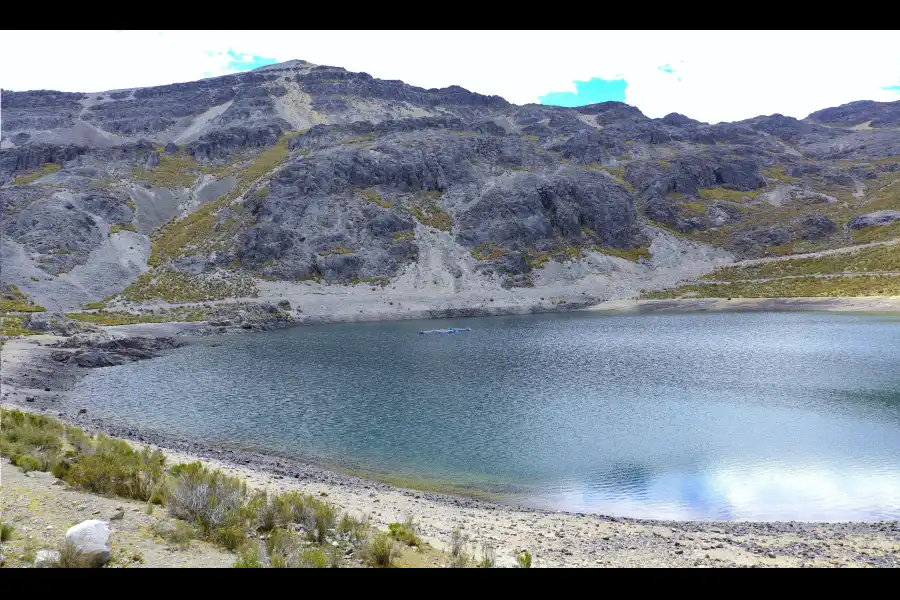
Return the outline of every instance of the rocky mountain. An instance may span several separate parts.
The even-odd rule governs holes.
[[[520,306],[597,301],[668,287],[739,259],[813,251],[900,236],[900,103],[858,102],[818,111],[801,120],[776,114],[734,123],[706,124],[676,113],[652,120],[630,105],[608,102],[575,108],[512,104],[457,87],[426,89],[302,61],[291,61],[244,73],[164,86],[93,93],[3,91],[0,151],[2,278],[45,306],[66,311],[93,303],[151,305],[255,297],[359,297],[464,309],[494,302]]]

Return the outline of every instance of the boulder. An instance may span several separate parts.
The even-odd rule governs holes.
[[[60,554],[58,551],[50,550],[41,550],[37,552],[33,566],[35,568],[54,568],[58,563],[60,559]]]
[[[836,231],[836,226],[832,220],[827,217],[818,215],[798,219],[795,223],[795,228],[802,238],[808,240],[819,240]]]
[[[70,336],[85,329],[82,325],[76,321],[66,318],[63,314],[55,312],[38,312],[30,313],[23,321],[23,327],[29,330],[45,332],[52,335],[65,336]]]
[[[88,520],[71,527],[66,533],[66,543],[71,543],[79,555],[94,566],[102,566],[110,559],[110,531],[108,522],[97,520]]]
[[[900,211],[894,210],[882,210],[856,217],[850,221],[847,225],[847,228],[857,230],[872,226],[881,226],[890,224],[896,221],[900,221]]]

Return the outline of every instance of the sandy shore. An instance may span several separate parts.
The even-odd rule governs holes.
[[[461,496],[405,489],[336,472],[292,458],[204,446],[189,440],[164,438],[145,431],[116,428],[91,417],[89,406],[79,405],[70,392],[88,370],[53,361],[49,354],[62,350],[50,346],[62,339],[49,335],[7,340],[2,351],[2,384],[0,392],[4,404],[44,413],[91,430],[162,448],[172,463],[199,460],[247,479],[252,487],[282,490],[294,489],[315,494],[325,492],[330,500],[344,510],[370,515],[374,525],[382,527],[411,515],[421,526],[423,538],[439,549],[447,546],[452,529],[459,527],[472,540],[474,553],[483,541],[495,546],[500,566],[513,566],[515,552],[521,548],[532,552],[536,566],[900,566],[900,526],[896,523],[764,523],[653,521],[534,510]],[[127,335],[171,335],[196,324],[150,324],[110,328]],[[804,303],[792,304],[794,310],[824,310]]]
[[[592,311],[622,313],[660,313],[717,312],[730,311],[734,312],[795,311],[816,311],[878,313],[900,313],[900,297],[808,297],[786,298],[701,298],[650,300],[615,300],[597,304],[585,309]]]

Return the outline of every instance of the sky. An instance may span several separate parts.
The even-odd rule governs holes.
[[[896,31],[827,32],[805,31],[313,31],[178,31],[0,31],[0,87],[13,90],[42,89],[90,92],[173,83],[226,74],[293,59],[341,67],[426,88],[459,85],[474,92],[499,95],[516,104],[539,103],[573,106],[617,99],[636,106],[651,118],[677,112],[705,122],[731,121],[776,113],[801,118],[816,110],[857,100],[900,101],[900,51]]]

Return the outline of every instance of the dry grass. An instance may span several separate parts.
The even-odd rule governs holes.
[[[445,211],[438,205],[438,201],[441,196],[439,191],[434,190],[423,193],[413,201],[409,213],[424,225],[448,232],[452,230],[453,221],[451,215]]]
[[[484,242],[470,251],[475,260],[484,261],[490,261],[499,260],[509,252],[501,247],[495,245],[491,242]]]
[[[11,181],[9,185],[23,185],[32,183],[40,178],[54,173],[60,169],[61,165],[54,163],[44,163],[41,167],[29,174],[18,177]]]
[[[872,296],[900,296],[900,277],[858,275],[823,278],[809,277],[794,279],[781,279],[760,283],[741,282],[720,284],[695,284],[682,286],[668,290],[646,294],[643,298],[654,299],[666,299],[684,297],[728,298],[733,297],[752,298],[805,297],[849,297]]]
[[[142,274],[135,282],[127,287],[122,293],[123,298],[130,301],[137,302],[160,299],[172,303],[217,300],[234,297],[256,297],[258,290],[250,277],[237,275],[226,278],[192,276],[183,272],[168,270],[158,270]]]
[[[199,166],[192,157],[182,150],[173,155],[160,153],[160,163],[153,169],[134,168],[131,175],[135,180],[148,182],[151,186],[162,188],[179,188],[190,187],[198,178],[202,172]]]
[[[900,245],[884,245],[864,249],[854,252],[830,255],[816,258],[802,258],[780,261],[775,261],[747,267],[725,267],[703,277],[702,279],[720,281],[733,281],[819,274],[858,273],[885,271],[900,271]]]
[[[719,187],[715,188],[703,189],[699,191],[700,197],[705,200],[722,200],[739,203],[744,202],[748,202],[752,200],[760,193],[759,190],[747,192],[748,191],[737,191]]]

